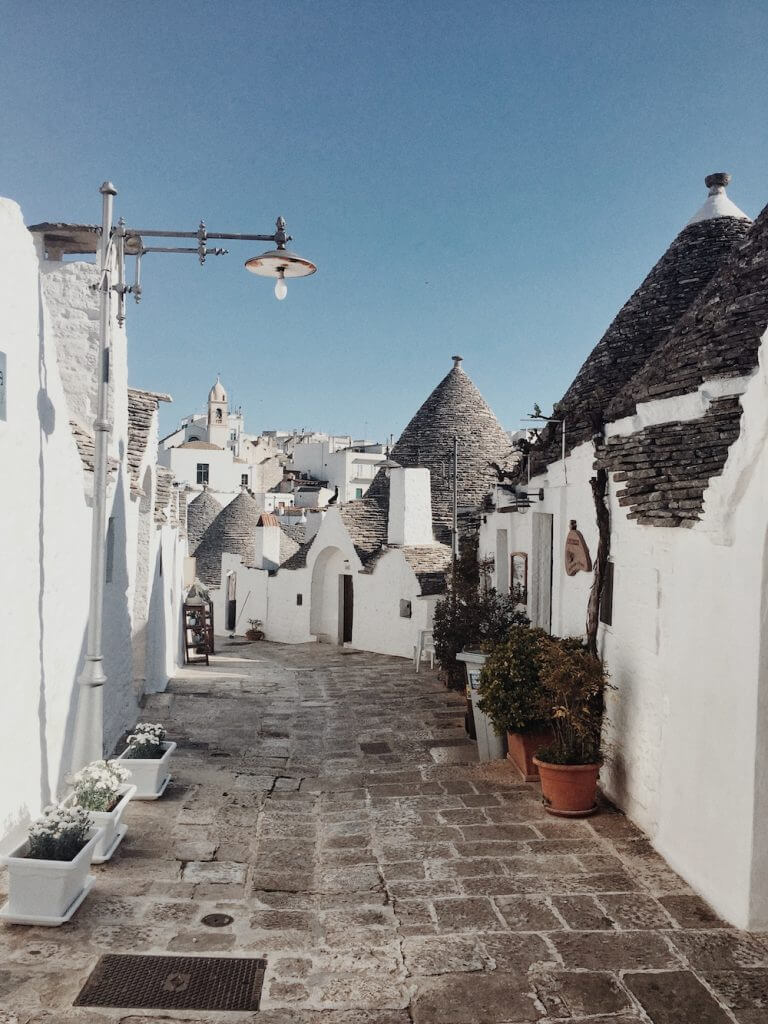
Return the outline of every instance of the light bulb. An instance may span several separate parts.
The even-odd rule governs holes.
[[[285,299],[287,292],[287,286],[284,277],[284,271],[281,269],[275,285],[274,292],[277,299],[281,300]]]

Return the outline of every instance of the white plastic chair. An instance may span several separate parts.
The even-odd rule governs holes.
[[[434,669],[434,660],[435,654],[433,634],[433,630],[420,630],[417,636],[417,640],[414,646],[414,664],[415,670],[418,674],[422,658],[429,657],[430,664],[430,668]]]

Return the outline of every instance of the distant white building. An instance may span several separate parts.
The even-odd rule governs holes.
[[[347,502],[364,497],[378,471],[378,465],[386,459],[386,447],[378,443],[331,437],[327,440],[305,440],[301,437],[291,446],[290,466],[293,471],[320,483],[329,489],[332,494],[336,494],[339,502]],[[343,441],[343,445],[337,443]]]
[[[227,392],[218,376],[208,395],[207,412],[186,417],[176,431],[161,440],[159,462],[171,470],[179,484],[198,492],[207,487],[223,505],[232,500],[244,486],[253,492],[268,492],[283,479],[283,456],[273,439],[245,434],[242,410],[230,413]]]
[[[392,450],[392,460],[400,465],[380,469],[365,498],[332,504],[326,509],[308,512],[293,545],[285,542],[284,515],[277,523],[261,518],[258,506],[245,494],[212,522],[196,549],[198,575],[212,587],[217,619],[234,632],[243,633],[249,617],[262,619],[268,640],[301,644],[313,640],[410,658],[420,631],[431,627],[434,608],[445,587],[445,575],[451,561],[452,480],[446,469],[452,457],[454,436],[460,439],[460,455],[457,488],[460,507],[480,515],[481,502],[497,477],[490,463],[504,464],[510,451],[510,440],[462,367],[460,357],[454,357],[454,366],[417,412]]]

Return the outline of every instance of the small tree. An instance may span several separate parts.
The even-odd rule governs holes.
[[[527,730],[545,728],[547,717],[542,710],[542,695],[539,683],[539,666],[540,640],[548,635],[540,628],[531,628],[521,625],[512,625],[503,640],[492,648],[481,672],[478,692],[480,710],[489,715],[498,733],[523,732]]]
[[[606,671],[601,661],[587,650],[579,640],[545,636],[539,642],[539,680],[541,714],[550,720],[555,738],[552,745],[536,754],[542,760],[554,764],[577,765],[599,763],[601,759],[601,736],[604,706],[604,692],[608,684]]]
[[[476,536],[463,543],[456,565],[456,571],[448,576],[446,597],[436,605],[433,626],[435,655],[447,684],[453,689],[462,690],[465,684],[465,672],[463,664],[456,661],[456,655],[465,649],[477,647],[487,650],[502,641],[513,624],[528,625],[528,619],[520,605],[518,592],[505,595],[486,585],[490,563],[478,561],[478,542]]]

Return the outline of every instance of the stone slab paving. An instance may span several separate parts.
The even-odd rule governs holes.
[[[563,821],[545,814],[536,785],[522,783],[506,761],[481,766],[463,734],[463,699],[401,660],[318,646],[245,645],[225,640],[210,666],[190,669],[147,703],[144,718],[164,721],[179,747],[173,763],[174,780],[161,801],[129,805],[127,838],[110,864],[95,868],[95,889],[70,924],[60,928],[0,927],[0,1024],[153,1024],[165,1021],[251,1021],[263,1024],[498,1024],[520,1022],[763,1024],[768,1020],[768,935],[750,935],[728,928],[661,860],[641,833],[608,805],[590,820]],[[266,956],[268,964],[260,1013],[232,1013],[77,1009],[71,1003],[103,952]],[[207,928],[200,919],[216,911],[234,918],[226,928]]]

